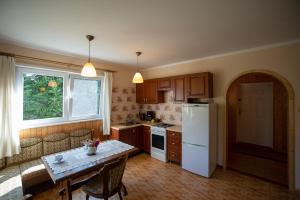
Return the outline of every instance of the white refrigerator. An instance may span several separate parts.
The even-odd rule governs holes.
[[[217,105],[214,103],[208,103],[206,104],[184,104],[182,112],[182,168],[189,171],[202,176],[206,177],[210,177],[214,171],[216,167],[217,159]]]

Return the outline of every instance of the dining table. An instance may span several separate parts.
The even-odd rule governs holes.
[[[117,140],[108,140],[100,143],[97,147],[95,154],[89,155],[85,146],[53,154],[48,155],[41,157],[46,169],[50,176],[54,184],[59,184],[59,191],[58,191],[64,200],[72,200],[72,193],[70,185],[71,185],[73,180],[78,179],[99,170],[106,164],[116,159],[125,154],[130,154],[138,150],[137,148]],[[56,159],[56,157],[61,157],[62,155],[62,159],[59,163]],[[125,194],[127,191],[124,185]]]

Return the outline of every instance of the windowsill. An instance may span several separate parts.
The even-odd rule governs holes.
[[[75,123],[80,122],[85,122],[89,121],[102,120],[102,118],[90,118],[88,119],[81,119],[75,120],[63,121],[59,122],[47,123],[43,124],[29,125],[25,125],[20,128],[21,130],[26,129],[32,128],[36,128],[48,126],[53,126],[67,124]]]

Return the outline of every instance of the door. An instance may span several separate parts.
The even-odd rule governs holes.
[[[207,177],[209,177],[209,170],[208,149],[207,147],[203,147],[184,143],[182,145],[182,168],[194,173]]]
[[[150,153],[150,127],[146,126],[143,126],[143,148],[145,152]]]
[[[172,80],[174,97],[174,102],[184,102],[185,100],[185,76],[180,76],[182,77],[177,77]]]
[[[131,142],[132,143],[130,138],[131,132],[131,130],[130,129],[126,129],[124,130],[120,130],[119,133],[119,140],[127,144],[130,144],[131,146]]]
[[[145,99],[145,96],[144,83],[140,83],[142,84],[136,84],[136,102],[139,103],[144,103]]]
[[[186,143],[200,145],[208,147],[209,143],[209,104],[185,104],[184,106],[183,104],[182,121],[182,141]]]
[[[158,89],[161,90],[170,90],[171,88],[171,79],[167,78],[162,78],[164,79],[159,79],[158,82]]]
[[[187,77],[188,93],[188,97],[201,97],[205,96],[205,89],[206,85],[205,76],[201,74],[197,74],[199,75],[191,75]]]
[[[212,98],[213,96],[213,76],[211,73],[207,72],[203,73],[188,75],[186,78],[187,92],[186,97],[189,98]]]
[[[145,86],[144,90],[146,94],[145,96],[146,98],[146,103],[157,103],[158,101],[158,95],[157,80],[149,80],[145,81]]]
[[[237,125],[237,142],[249,143],[273,148],[273,83],[243,83],[239,84],[238,91],[238,102]]]

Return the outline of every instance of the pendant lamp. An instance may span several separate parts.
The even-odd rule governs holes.
[[[84,67],[83,67],[81,72],[81,76],[88,77],[96,77],[97,74],[96,73],[95,67],[93,65],[90,60],[90,40],[91,42],[94,38],[95,37],[91,35],[87,35],[86,38],[88,39],[89,43],[89,55],[88,62],[85,63]]]
[[[136,52],[137,58],[137,70],[133,78],[132,82],[135,83],[141,83],[145,82],[143,80],[143,78],[140,72],[139,71],[139,56],[143,53],[141,52]]]

